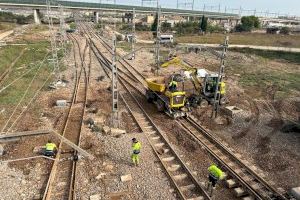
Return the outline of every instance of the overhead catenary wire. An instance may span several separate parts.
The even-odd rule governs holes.
[[[56,159],[46,156],[33,156],[31,157],[22,158],[7,160],[0,160],[0,164],[8,163],[13,162],[28,160],[42,158],[51,160],[55,160]]]
[[[31,99],[27,105],[22,111],[16,119],[8,129],[7,131],[8,133],[11,129],[12,127],[13,129],[14,124],[18,122],[18,121],[22,116],[29,108],[31,104],[35,99],[42,89],[43,89],[47,82],[48,82],[55,72],[55,68],[53,68],[53,69],[50,73],[47,78],[42,85],[36,92],[35,94]],[[63,61],[61,60],[60,60],[59,63]]]
[[[35,69],[34,67],[30,69],[17,78],[15,79],[11,82],[5,86],[0,90],[0,94],[1,93],[12,85],[16,82],[22,78],[34,69]],[[43,59],[41,64],[43,64],[48,56],[49,54],[48,52]]]
[[[2,129],[1,132],[5,132],[4,131],[8,125],[8,124],[12,118],[19,107],[20,105],[23,101],[27,95],[29,91],[29,90],[33,83],[39,73],[40,70],[44,64],[40,64],[40,66],[38,67],[36,72],[31,80],[24,93],[23,94],[23,95],[18,103],[15,107],[15,108],[5,124]]]
[[[38,92],[37,90],[34,96],[33,96],[27,105],[22,111],[16,119],[8,129],[7,132],[9,132],[18,121],[25,112],[26,111],[27,111],[29,107],[36,98],[37,96],[44,87],[46,84],[50,79],[53,75],[54,71],[54,68],[50,73],[47,78],[44,82],[42,86],[38,89]]]

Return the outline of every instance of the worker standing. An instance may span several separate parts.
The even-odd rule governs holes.
[[[51,143],[53,142],[50,140],[48,140],[48,142],[45,147],[45,151],[44,155],[47,156],[51,157],[55,157],[55,156],[57,152],[57,147],[55,143]]]
[[[209,178],[208,187],[208,192],[211,197],[214,189],[215,190],[216,185],[218,181],[223,179],[224,175],[223,171],[214,164],[212,164],[208,169],[209,173],[208,180]]]
[[[139,165],[139,156],[141,148],[141,144],[136,138],[132,138],[132,152],[133,150],[131,157],[134,165],[137,166]]]

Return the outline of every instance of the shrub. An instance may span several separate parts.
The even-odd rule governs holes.
[[[291,31],[289,27],[282,27],[280,31],[280,34],[283,34],[288,35]]]
[[[269,34],[276,34],[280,29],[276,27],[269,27],[271,28],[267,28],[266,32]]]
[[[136,27],[136,31],[150,31],[151,30],[149,26],[145,25],[141,24],[143,23],[140,23],[136,24],[136,25],[135,29]]]
[[[70,29],[76,29],[76,25],[73,21],[72,23],[70,23],[69,27],[70,25]]]
[[[33,20],[33,15],[30,15],[26,17],[23,15],[16,15],[10,12],[0,12],[0,21],[3,22],[9,22],[21,24],[27,24],[32,22]]]
[[[220,25],[213,25],[209,24],[207,27],[207,32],[214,33],[220,33],[225,31],[225,29],[224,28],[219,26]]]
[[[177,34],[181,35],[186,34],[194,34],[199,32],[199,26],[200,26],[198,22],[182,22],[175,24],[174,30],[175,30]]]
[[[170,23],[166,22],[162,22],[161,25],[161,31],[164,32],[172,31],[172,28]]]
[[[260,22],[258,18],[259,17],[251,16],[243,16],[241,20],[241,24],[238,24],[235,28],[236,31],[239,32],[249,32],[253,29],[255,28],[259,28],[260,26]]]
[[[122,35],[118,34],[117,36],[116,34],[116,40],[118,41],[122,41],[123,39]]]

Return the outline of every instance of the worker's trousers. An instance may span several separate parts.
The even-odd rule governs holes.
[[[134,154],[134,152],[131,156],[133,163],[133,164],[138,165],[139,163],[139,154]]]

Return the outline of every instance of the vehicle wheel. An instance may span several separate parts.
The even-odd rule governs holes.
[[[190,106],[196,108],[199,104],[200,100],[201,101],[199,97],[195,95],[192,95],[188,100]]]
[[[208,101],[204,99],[203,98],[200,102],[200,107],[204,108],[208,106]]]
[[[163,112],[165,110],[165,106],[164,102],[160,99],[158,99],[156,105],[157,109],[159,112]]]
[[[148,91],[146,91],[146,98],[148,103],[152,103],[153,101],[153,99],[151,93]]]

